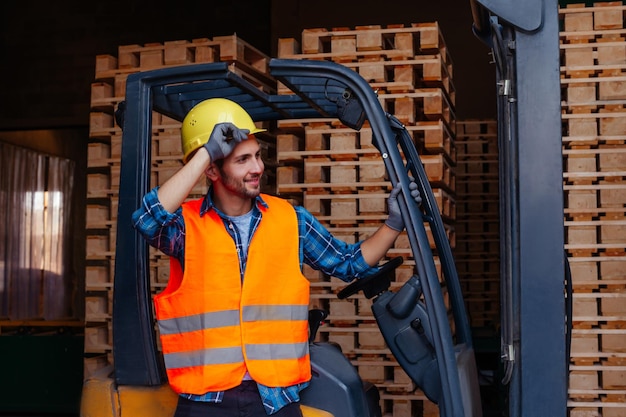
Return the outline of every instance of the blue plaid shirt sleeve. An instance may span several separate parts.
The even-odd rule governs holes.
[[[184,246],[185,227],[181,208],[177,209],[175,213],[170,213],[164,209],[159,200],[157,195],[158,187],[155,187],[143,197],[141,206],[132,214],[132,225],[146,240],[148,244],[160,250],[165,254],[176,258],[180,260],[182,265]]]
[[[361,242],[349,244],[335,237],[305,208],[298,206],[296,209],[299,225],[301,261],[315,269],[320,270],[326,274],[348,282],[356,278],[361,278],[371,275],[377,271],[377,267],[370,267],[363,258],[361,250]]]

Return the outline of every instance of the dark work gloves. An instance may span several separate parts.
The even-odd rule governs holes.
[[[399,205],[397,201],[397,197],[401,190],[400,182],[399,184],[398,182],[388,197],[388,217],[385,223],[387,226],[397,231],[403,231],[405,227],[401,214]],[[415,200],[418,205],[421,203],[422,199],[419,191],[417,185],[414,180],[410,181],[409,186],[411,197]]]
[[[249,130],[247,129],[239,129],[234,124],[227,122],[216,124],[207,142],[203,145],[209,154],[212,162],[227,157],[233,150],[237,144],[248,138]]]

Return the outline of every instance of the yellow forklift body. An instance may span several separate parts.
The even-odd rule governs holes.
[[[80,412],[80,417],[122,417],[122,409],[124,417],[139,417],[148,415],[154,417],[173,417],[177,402],[177,395],[167,384],[155,387],[137,386],[118,386],[112,377],[112,368],[108,367],[89,378],[84,382]],[[302,417],[334,417],[331,413],[303,405],[301,405]]]
[[[121,417],[123,412],[124,417],[143,416],[148,415],[158,417],[169,417],[173,416],[177,401],[177,396],[167,384],[155,387],[143,386],[118,386],[112,376],[112,368],[107,368],[87,379],[84,384],[81,405],[81,417]]]

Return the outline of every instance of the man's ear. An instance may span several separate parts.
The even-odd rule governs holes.
[[[209,180],[214,181],[220,177],[220,171],[218,167],[215,163],[211,162],[209,166],[205,169],[205,174]]]

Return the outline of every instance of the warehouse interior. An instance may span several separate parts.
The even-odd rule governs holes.
[[[193,0],[180,3],[135,0],[49,2],[37,0],[31,3],[5,2],[0,7],[0,51],[4,57],[0,75],[5,100],[0,103],[0,166],[20,171],[20,177],[27,178],[37,171],[35,183],[44,182],[63,191],[60,198],[70,199],[55,216],[66,238],[61,243],[35,232],[30,239],[43,239],[45,250],[62,251],[63,267],[43,267],[21,284],[15,284],[3,264],[0,279],[0,373],[4,376],[0,393],[0,415],[43,416],[77,416],[84,376],[110,359],[110,347],[86,349],[86,325],[100,342],[101,330],[110,331],[110,315],[94,318],[92,308],[110,302],[110,290],[88,288],[87,267],[106,265],[112,254],[91,261],[88,241],[101,238],[102,227],[89,229],[88,204],[105,199],[91,190],[93,174],[100,175],[102,167],[93,164],[93,143],[103,144],[102,136],[93,136],[101,109],[94,105],[94,91],[101,87],[96,66],[107,57],[120,58],[121,46],[135,46],[139,49],[175,41],[234,36],[269,57],[280,56],[280,40],[301,38],[304,29],[348,30],[358,27],[401,27],[419,23],[437,23],[449,55],[454,98],[451,108],[457,141],[456,168],[459,182],[459,167],[479,163],[492,174],[497,159],[495,70],[490,49],[472,34],[472,16],[469,0],[448,0],[436,2],[400,0],[385,3],[370,1],[237,0],[223,4]],[[473,309],[479,363],[486,371],[486,416],[505,416],[504,396],[495,380],[499,377],[498,294],[497,279],[482,283],[476,291],[485,297],[469,307]],[[571,417],[618,416],[624,409],[626,384],[622,373],[611,374],[582,354],[570,384],[581,389],[571,394]],[[597,349],[618,352],[615,364],[621,367],[626,343],[619,323],[626,322],[620,296],[601,298],[582,296],[578,301],[580,349],[588,353],[590,335],[603,341]],[[471,227],[459,228],[455,236],[457,248],[490,250],[497,255],[484,263],[484,276],[498,275],[498,219],[486,216],[479,242],[466,240],[459,231],[471,232]],[[2,179],[3,240],[0,244],[6,264],[18,246],[10,242],[20,230],[15,218],[24,208],[11,202],[6,181]],[[589,223],[580,223],[580,228],[571,227],[569,256],[581,256],[572,271],[594,276],[594,262],[581,261],[596,255],[585,246]],[[388,400],[385,416],[437,416],[437,411],[425,405],[424,399]],[[595,332],[600,301],[614,301],[603,308],[608,318],[609,338]],[[604,268],[606,279],[615,279],[615,292],[621,294],[625,284],[621,260],[614,269]],[[564,168],[583,172],[587,154],[574,147],[575,160],[564,161]],[[497,194],[497,178],[479,187],[486,196]],[[617,236],[608,248],[620,256],[624,250],[623,238]],[[483,140],[478,147],[484,156],[473,161],[471,137]],[[561,0],[559,6],[592,7],[592,2]],[[619,200],[625,174],[617,165],[615,175]],[[563,86],[564,100],[574,100],[570,84]],[[615,100],[613,111],[620,111],[624,97],[607,95]],[[576,288],[586,294],[592,286],[587,278]],[[54,207],[52,194],[45,193],[46,208]],[[497,195],[488,206],[497,214]],[[619,206],[614,212],[619,223],[624,214]],[[397,388],[382,384],[383,388],[395,395]],[[621,224],[603,235],[623,231]],[[587,408],[576,408],[576,401],[586,402]],[[611,404],[595,407],[593,400]],[[584,182],[591,174],[580,173]],[[622,1],[606,3],[618,7]],[[576,173],[569,178],[576,183]]]

